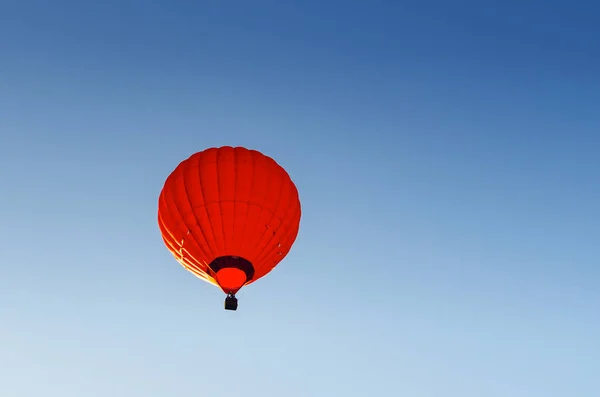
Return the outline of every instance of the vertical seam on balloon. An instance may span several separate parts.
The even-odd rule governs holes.
[[[282,167],[278,165],[282,171],[283,179],[287,182],[283,185],[292,190],[291,195],[291,199],[287,201],[287,206],[285,209],[285,213],[287,214],[292,206],[293,206],[296,200],[294,193],[296,190],[295,186],[289,175]],[[289,234],[291,229],[294,229],[289,227],[289,221],[285,223],[283,222],[287,219],[294,219],[294,217],[284,217],[280,220],[282,221],[281,227],[285,232],[280,235],[282,241],[284,241]],[[286,256],[282,254],[282,257],[275,261],[275,262],[268,271],[269,271],[274,267]],[[263,261],[275,252],[277,250],[272,250],[272,251],[263,256]]]
[[[297,223],[299,224],[299,220],[301,213],[301,203],[299,198],[299,194],[296,186],[294,184],[291,186],[292,190],[292,197],[288,204],[288,209],[287,207],[286,212],[290,210],[291,207],[295,205],[295,209],[294,216],[290,218],[291,222],[293,219],[294,224]],[[295,228],[289,228],[293,230]],[[298,220],[295,219],[298,218]],[[290,179],[291,181],[291,176]]]
[[[161,212],[159,210],[158,218],[158,222],[162,237],[170,252],[175,256],[175,252],[178,252],[176,240],[169,228],[167,228]],[[165,211],[169,211],[166,208]]]
[[[221,199],[223,195],[221,191],[221,185],[222,185],[220,177],[221,160],[223,157],[222,153],[224,149],[220,148],[217,150],[216,157],[217,161],[215,169],[216,173],[217,187],[217,195],[218,195],[217,199],[219,210],[221,228],[221,232],[222,240],[221,250],[227,250],[226,243],[225,229],[223,213],[224,214],[222,205],[223,203]]]
[[[170,229],[166,225],[163,219],[164,217],[161,210],[160,211],[161,205],[161,201],[163,202],[162,209],[167,212],[170,218],[173,218],[172,213],[166,200],[165,195],[163,190],[159,196],[159,208],[158,217],[159,227],[162,227],[166,232],[174,244],[176,241],[175,237]],[[163,235],[164,238],[164,232]]]
[[[188,182],[186,176],[186,171],[189,172],[189,168],[194,166],[193,162],[189,158],[185,165],[181,177],[183,181],[183,185],[186,199],[194,217],[195,221],[195,226],[202,230],[195,215],[195,209],[189,195]],[[187,228],[195,243],[199,250],[205,258],[206,261],[207,254],[200,243],[196,235],[193,231],[194,228],[189,226],[184,220]],[[203,234],[204,233],[200,233],[206,244],[210,250],[210,247]]]
[[[301,216],[301,209],[298,195],[295,195],[291,203],[297,202],[298,204],[292,217],[289,218],[291,219],[290,223],[292,227],[289,227],[284,237],[287,240],[295,240],[298,233],[300,224]],[[287,250],[283,256],[287,256],[287,255],[291,249],[292,245],[287,246]]]
[[[237,174],[238,168],[236,158],[236,151],[235,146],[232,150],[233,167],[234,167],[233,173],[234,175],[232,184],[233,186],[233,221],[230,241],[235,242],[235,233],[236,209],[237,205],[236,194]]]
[[[294,216],[289,218],[295,221],[295,219],[298,215],[298,214],[301,210],[301,205],[299,197],[299,193],[294,183],[292,182],[290,189],[292,189],[290,202],[289,200],[288,205],[287,209],[286,207],[286,212],[290,210],[290,208],[296,204],[295,209]],[[285,172],[287,176],[290,180],[291,182],[291,178],[287,172],[286,170]]]
[[[288,232],[285,237],[289,239],[293,236],[294,241],[297,236],[299,229],[301,218],[301,204],[297,187],[293,184],[293,197],[290,201],[290,207],[296,203],[295,209],[294,216],[289,218],[291,219],[290,223],[294,226],[288,229]],[[285,255],[291,250],[291,245],[290,245]],[[288,209],[289,212],[289,206]]]
[[[176,175],[176,177],[181,178],[186,200],[190,209],[193,215],[194,209],[189,197],[187,185],[186,170],[189,166],[189,158],[188,162],[184,163],[180,172],[181,175]],[[181,216],[182,222],[186,227],[188,231],[183,241],[188,237],[189,235],[198,249],[205,257],[205,253],[195,234],[193,232],[193,227],[186,221],[185,216]],[[198,262],[198,258],[195,258],[192,254],[188,255],[194,260],[186,260],[200,271],[203,270],[198,266],[202,266],[202,263],[193,263]],[[186,250],[189,254],[189,250],[182,245],[182,250]],[[178,206],[178,211],[181,213]]]
[[[217,236],[215,232],[215,223],[214,218],[213,218],[208,210],[208,208],[211,203],[210,204],[205,198],[205,206],[207,213],[207,217],[212,235],[214,244],[213,258],[218,256],[219,248],[219,242]],[[217,196],[218,194],[218,186],[217,188]],[[204,188],[204,182],[203,184],[203,190]],[[203,173],[200,174],[203,175]],[[216,168],[216,163],[215,166]],[[217,182],[218,184],[218,179]],[[218,205],[218,200],[217,203]]]
[[[171,188],[166,189],[165,198],[169,197],[172,201],[176,210],[181,223],[189,230],[189,226],[186,221],[180,208],[178,201],[175,196],[174,193],[177,187],[176,182],[178,177],[181,176],[177,174],[182,172],[180,168],[173,176],[173,173],[168,181],[171,186]],[[179,253],[181,257],[180,259],[183,261],[183,254],[185,238],[183,236],[181,241],[175,241],[179,246]],[[182,179],[185,176],[181,175]],[[195,240],[194,236],[191,237]],[[170,215],[173,215],[172,211]],[[169,208],[171,206],[166,206]]]
[[[282,188],[279,196],[279,200],[281,200],[282,194],[284,189],[291,189],[290,184],[294,185],[290,177],[281,166],[277,163],[281,176],[282,184]],[[263,260],[269,257],[280,248],[282,244],[281,244],[286,235],[285,233],[281,233],[278,237],[278,245],[274,247]],[[293,202],[293,200],[288,199],[286,207],[284,211],[287,214],[288,211]],[[285,217],[281,218],[281,223],[280,227],[286,230]],[[274,214],[278,214],[277,213],[280,207],[279,204],[275,209]],[[281,201],[278,203],[281,204]]]
[[[265,200],[269,190],[269,186],[270,178],[266,178],[265,188],[264,190],[264,194],[260,202],[259,209],[260,207],[260,213],[258,219],[259,223],[262,217],[264,210],[265,204]],[[258,244],[262,241],[264,236],[268,232],[267,229],[270,229],[270,225],[264,225],[267,226],[264,230],[262,235],[257,239],[257,243],[254,248],[252,256],[253,258],[253,262],[257,260],[259,252],[257,248]],[[260,157],[263,158],[263,161],[267,161],[262,156]]]
[[[254,176],[255,172],[255,164],[254,157],[251,152],[245,149],[246,153],[250,155],[251,163],[250,184],[250,188],[248,200],[246,202],[246,209],[244,219],[243,217],[244,222],[241,235],[244,243],[244,249],[247,245],[247,238],[246,234],[247,220],[250,207],[250,202],[254,188],[255,184],[255,180]],[[244,258],[247,260],[251,261],[251,258]]]
[[[262,267],[262,262],[272,254],[273,249],[270,250],[268,249],[275,236],[277,232],[269,238],[257,256],[257,262],[256,267]],[[285,188],[287,182],[283,175],[279,169],[279,165],[273,160],[274,164],[280,173],[281,178],[280,188],[277,198],[276,205],[271,213],[271,217],[269,223],[272,223],[275,216],[279,207],[283,189]],[[284,226],[283,223],[283,219],[280,219],[281,224],[280,227]],[[270,173],[271,179],[274,177]]]
[[[211,218],[208,212],[208,203],[206,197],[205,190],[205,185],[203,181],[200,162],[201,163],[202,157],[206,155],[203,153],[198,155],[197,164],[196,163],[197,176],[200,187],[200,192],[202,196],[202,200],[205,204],[201,207],[204,211],[205,217],[208,221],[209,225],[209,234],[199,223],[199,227],[207,243],[208,248],[211,256],[207,258],[208,262],[214,259],[216,256],[214,248],[208,240],[207,236],[212,237],[212,241],[216,243],[216,239],[213,232],[212,227]]]
[[[167,203],[166,207],[169,211],[170,215],[174,218],[179,218],[181,223],[183,223],[186,228],[184,217],[183,219],[182,213],[175,198],[173,194],[174,189],[175,188],[171,187],[163,190],[165,202]],[[175,181],[175,175],[171,175],[167,181],[167,184],[173,185]],[[177,217],[173,216],[175,213],[172,207],[174,207],[175,212],[176,210]],[[181,246],[179,247],[182,248],[180,241],[174,241]],[[173,205],[169,205],[169,200],[172,204]]]
[[[290,219],[286,224],[282,223],[281,227],[284,231],[281,237],[281,241],[286,242],[286,245],[290,245],[288,243],[294,232],[297,222],[299,226],[300,219],[297,219],[300,207],[299,196],[296,188],[290,176],[285,172],[286,179],[290,181],[292,185],[288,185],[291,190],[292,188],[292,196],[288,203],[286,210],[286,214],[294,204],[298,203],[292,217],[285,217],[282,219]],[[278,264],[285,258],[291,249],[291,244],[284,253],[278,258],[276,260],[270,268],[266,269],[264,273],[260,272],[263,276],[267,274]]]

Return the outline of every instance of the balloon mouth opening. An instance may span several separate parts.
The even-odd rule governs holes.
[[[221,289],[226,293],[236,293],[247,281],[247,276],[245,272],[240,269],[232,267],[228,267],[220,270],[216,272],[215,279]]]
[[[251,262],[243,258],[235,256],[222,256],[213,260],[208,267],[212,271],[214,279],[221,289],[226,293],[230,293],[234,294],[242,287],[254,277],[255,270]]]

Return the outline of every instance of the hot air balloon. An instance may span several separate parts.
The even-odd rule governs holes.
[[[240,147],[223,146],[210,148],[194,154],[179,164],[166,180],[160,194],[158,204],[158,222],[164,244],[180,264],[199,278],[218,287],[226,294],[225,310],[237,310],[238,302],[235,294],[244,286],[252,283],[266,275],[286,257],[298,235],[301,216],[301,205],[297,188],[286,171],[274,160],[258,151]]]

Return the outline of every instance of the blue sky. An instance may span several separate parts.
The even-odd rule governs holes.
[[[0,1],[0,395],[8,397],[94,397],[200,395],[288,396],[533,397],[600,396],[600,288],[600,47],[599,6],[585,1],[303,1],[100,1]],[[223,311],[223,293],[184,271],[163,246],[156,222],[157,198],[165,178],[177,163],[196,151],[218,145],[242,145],[261,150],[285,166],[298,186],[303,204],[301,230],[293,250],[271,275],[241,291],[238,312]]]

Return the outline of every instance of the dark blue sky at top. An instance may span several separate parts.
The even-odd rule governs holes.
[[[12,1],[0,1],[0,380],[1,396],[149,396],[242,394],[248,396],[356,396],[379,395],[435,396],[594,397],[598,395],[600,244],[600,5],[583,1],[192,1]],[[304,210],[299,237],[289,255],[273,273],[240,292],[240,308],[235,314],[222,310],[222,292],[185,272],[163,247],[156,222],[157,196],[168,173],[192,152],[219,145],[244,145],[271,155],[288,170],[299,189]]]

